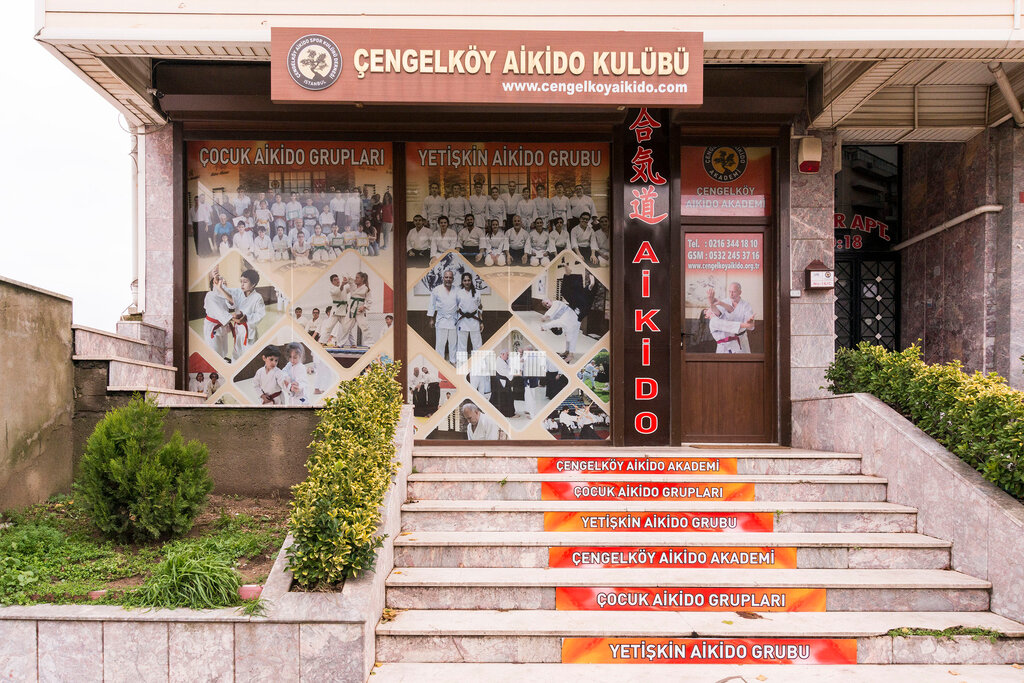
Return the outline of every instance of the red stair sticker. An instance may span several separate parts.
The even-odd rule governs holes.
[[[603,568],[658,567],[699,568],[760,568],[791,569],[797,567],[797,552],[795,547],[736,547],[553,547],[549,549],[549,568],[599,567]]]
[[[542,482],[542,500],[687,500],[754,501],[754,484],[736,482]]]
[[[634,457],[556,457],[552,458],[538,458],[538,473],[561,473],[568,472],[613,473],[718,474],[729,475],[737,473],[737,458],[720,458]]]
[[[759,588],[745,587],[723,588],[699,587],[556,587],[556,610],[638,611],[742,611],[765,612],[825,612],[826,589],[788,588]]]
[[[856,639],[780,639],[774,638],[726,639],[700,638],[564,638],[562,646],[562,663],[642,663],[691,664],[704,663],[729,664],[857,664]]]

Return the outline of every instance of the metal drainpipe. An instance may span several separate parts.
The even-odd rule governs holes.
[[[1000,62],[996,61],[992,61],[987,64],[988,69],[992,73],[998,87],[1005,100],[1017,127],[1024,127],[1024,112],[1017,98]]]

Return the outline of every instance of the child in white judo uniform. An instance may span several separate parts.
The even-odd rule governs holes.
[[[230,361],[232,334],[233,328],[231,324],[232,313],[230,309],[231,305],[227,296],[223,291],[223,279],[216,269],[210,279],[210,291],[205,295],[204,302],[205,317],[203,324],[203,337],[219,356]]]
[[[294,342],[288,345],[289,360],[283,370],[288,382],[288,388],[285,394],[286,405],[307,405],[309,401],[309,385],[308,376],[310,372],[303,363],[305,352],[301,345]]]
[[[259,394],[262,405],[284,405],[284,397],[289,388],[290,382],[285,373],[278,367],[280,359],[278,349],[273,346],[268,346],[261,354],[264,365],[256,371],[253,380],[255,391]]]
[[[239,359],[256,341],[258,337],[257,327],[266,314],[265,302],[261,294],[255,290],[260,278],[258,272],[248,268],[240,275],[240,288],[221,289],[228,295],[228,299],[235,309],[230,322],[234,329],[234,343],[233,360]]]

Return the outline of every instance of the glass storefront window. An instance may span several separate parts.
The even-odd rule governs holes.
[[[608,199],[610,178],[609,147],[603,144],[418,143],[407,145],[407,190],[405,244],[407,251],[408,391],[417,421],[417,438],[492,440],[607,439],[610,433],[610,216]]]
[[[187,150],[188,183],[187,240],[189,389],[205,392],[212,403],[268,405],[317,405],[344,380],[355,376],[373,359],[392,359],[394,323],[392,149],[389,143],[238,141],[190,141]]]

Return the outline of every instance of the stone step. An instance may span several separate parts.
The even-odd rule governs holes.
[[[160,407],[172,407],[202,405],[206,403],[207,397],[205,393],[161,388],[152,388],[140,386],[128,387],[108,386],[108,393],[114,394],[119,393],[144,393],[146,397],[154,399]]]
[[[861,475],[755,475],[585,474],[489,473],[416,473],[408,476],[408,495],[414,499],[494,499],[507,500],[580,499],[653,500],[660,495],[666,498],[704,500],[825,501],[884,501],[886,494],[886,479]],[[621,483],[634,484],[626,487],[612,486]]]
[[[121,357],[81,356],[75,355],[72,360],[78,362],[104,362],[108,365],[107,378],[107,386],[122,387],[143,387],[155,389],[175,389],[176,367]]]
[[[472,473],[477,472],[536,473],[541,463],[558,471],[571,471],[578,473],[608,470],[609,466],[620,465],[617,471],[628,472],[633,461],[651,461],[661,464],[667,471],[673,466],[682,471],[691,471],[671,460],[692,461],[698,464],[716,464],[739,474],[861,474],[861,458],[858,454],[831,453],[790,449],[774,449],[765,451],[741,450],[709,453],[706,449],[673,449],[660,452],[656,449],[605,449],[601,450],[565,449],[551,453],[539,448],[484,451],[425,450],[418,448],[414,451],[413,470],[425,473],[448,472]]]
[[[524,681],[558,681],[562,683],[648,683],[652,681],[685,681],[689,683],[713,683],[725,681],[772,683],[821,683],[825,681],[841,681],[848,683],[928,683],[936,681],[955,683],[1020,683],[1022,671],[1019,667],[1007,665],[841,665],[782,665],[632,664],[626,669],[616,664],[519,664],[497,663],[382,663],[373,670],[373,683],[450,683],[454,681],[479,681],[489,683],[520,683]]]
[[[163,348],[167,347],[167,334],[165,329],[156,325],[141,321],[122,321],[116,322],[116,330],[118,335],[137,339],[147,342],[156,347]]]
[[[958,572],[921,569],[880,570],[876,569],[765,569],[754,571],[740,569],[556,568],[406,568],[393,570],[387,580],[387,605],[396,609],[555,609],[557,591],[562,609],[597,608],[609,595],[636,604],[645,604],[658,608],[657,595],[674,600],[704,593],[708,610],[725,605],[758,611],[768,607],[793,608],[795,601],[802,611],[983,611],[988,609],[990,583]]]
[[[722,562],[737,561],[750,563],[752,569],[762,569],[756,565],[767,560],[776,566],[793,568],[946,569],[949,565],[951,543],[919,534],[768,533],[762,534],[738,533],[629,532],[596,534],[591,532],[440,532],[404,532],[394,539],[396,567],[516,567],[585,566],[595,562],[626,566],[630,563],[648,564],[668,560],[666,566],[702,566],[709,561],[714,566],[717,551],[734,550],[738,553],[756,553],[755,557],[747,558],[726,552],[719,557]],[[600,557],[600,553],[616,553],[617,557]],[[646,551],[642,557],[636,554],[638,548]],[[648,552],[661,559],[648,559]]]
[[[544,610],[409,610],[400,612],[390,621],[377,624],[377,659],[388,662],[482,662],[555,663],[563,661],[565,639],[624,639],[628,642],[689,639],[781,639],[856,639],[858,664],[1011,663],[1024,660],[1024,625],[988,612],[810,612],[766,613],[755,619],[732,612],[591,612]],[[905,628],[940,631],[957,626],[983,629],[1000,635],[994,643],[987,637],[918,635],[891,637],[888,632]],[[607,643],[600,643],[593,651],[606,651]]]
[[[548,529],[585,530],[581,520],[587,519],[595,527],[592,534],[605,533],[613,517],[624,528],[643,530],[648,522],[661,522],[661,528],[669,532],[701,527],[710,529],[791,532],[916,532],[916,509],[885,502],[853,502],[755,501],[751,502],[627,501],[423,500],[406,503],[402,508],[402,528],[406,531],[541,531]],[[637,522],[637,527],[624,522]]]
[[[163,363],[165,354],[164,349],[153,345],[146,341],[84,326],[73,325],[74,351],[75,356],[100,357],[117,357],[155,363]]]

